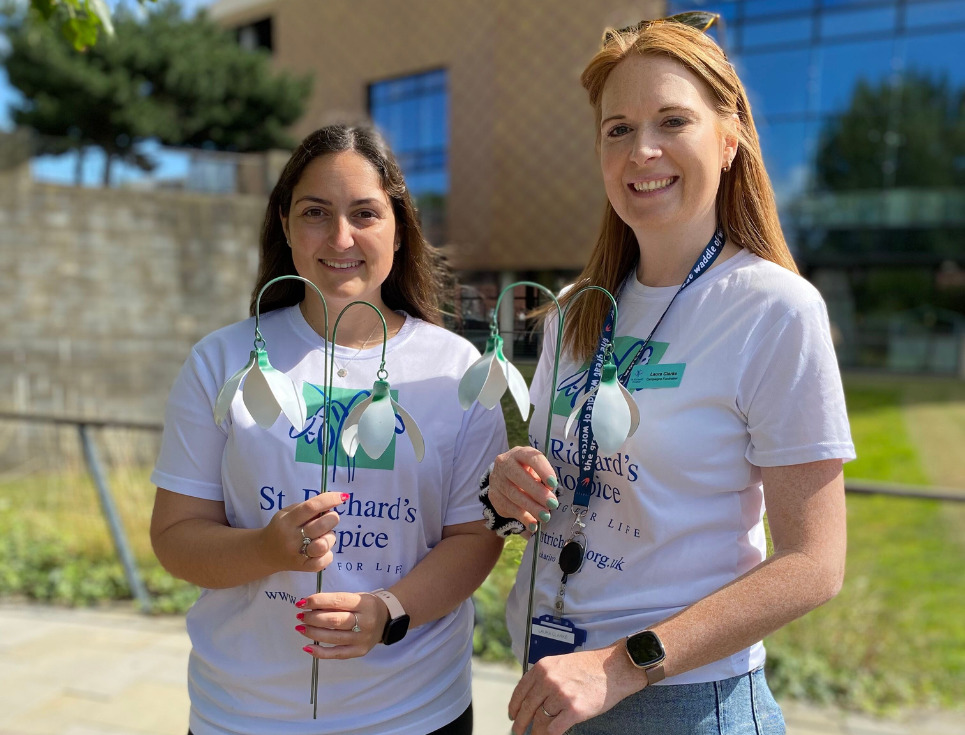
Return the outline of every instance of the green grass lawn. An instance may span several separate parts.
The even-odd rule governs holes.
[[[839,597],[767,639],[770,679],[779,696],[805,698],[876,712],[907,706],[951,706],[965,701],[965,574],[965,504],[889,497],[851,495],[848,499],[849,550],[847,579]],[[63,605],[92,604],[104,599],[130,599],[120,562],[116,560],[93,486],[77,457],[0,477],[0,596],[21,596]],[[859,459],[846,466],[846,477],[895,483],[954,487],[965,463],[965,382],[854,376],[845,379],[849,412]],[[184,612],[197,595],[193,587],[167,576],[152,555],[147,534],[153,493],[144,464],[116,459],[109,480],[138,562],[159,612]],[[523,548],[518,538],[508,543],[498,566],[475,596],[481,622],[476,631],[476,652],[487,658],[506,660],[510,657],[502,610]],[[504,403],[511,443],[525,443],[526,429],[514,406]],[[69,433],[52,438],[51,457],[61,457],[61,448],[77,439]],[[528,380],[532,368],[521,367]]]

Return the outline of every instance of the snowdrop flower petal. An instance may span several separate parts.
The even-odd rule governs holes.
[[[507,361],[503,357],[500,349],[498,357],[502,359],[505,369],[505,373],[510,391],[519,409],[523,420],[527,419],[529,413],[530,405],[529,392],[524,379],[520,372],[511,362]]]
[[[403,407],[393,400],[391,403],[395,411],[402,419],[406,429],[406,434],[408,435],[413,447],[417,461],[421,462],[425,454],[425,443],[422,433],[414,419],[411,416]]]
[[[604,366],[601,382],[597,387],[585,394],[578,400],[570,414],[564,429],[564,437],[568,437],[571,429],[579,418],[584,405],[591,397],[596,395],[591,414],[591,428],[601,454],[611,454],[619,449],[629,436],[633,435],[638,428],[640,419],[639,410],[629,391],[616,379],[616,367],[612,363]]]
[[[618,383],[622,394],[630,410],[631,418],[631,422],[629,431],[627,437],[628,438],[634,434],[638,427],[640,422],[640,416],[639,409],[631,394],[622,384]]]
[[[489,369],[486,376],[486,380],[476,398],[481,405],[488,409],[493,409],[499,402],[507,387],[508,383],[504,366],[494,355],[489,364]]]
[[[251,351],[248,363],[229,378],[220,390],[216,400],[213,412],[214,420],[216,425],[220,425],[226,417],[234,397],[243,379],[255,364],[256,360],[256,351]]]
[[[389,385],[386,381],[378,380],[374,383],[369,405],[364,409],[358,421],[358,441],[369,457],[375,459],[381,456],[388,447],[395,434],[396,418],[389,392]]]
[[[567,438],[573,425],[578,419],[582,411],[583,406],[591,396],[595,395],[598,389],[599,388],[595,388],[581,396],[579,400],[575,403],[566,423],[564,430],[564,438]]]
[[[359,403],[349,412],[344,422],[341,437],[341,443],[344,450],[349,458],[354,458],[359,445],[358,438],[358,422],[365,410],[372,401],[372,396],[371,395]]]
[[[605,365],[602,378],[598,388],[591,415],[591,424],[594,438],[602,455],[608,455],[614,453],[623,445],[630,433],[632,421],[630,408],[619,383],[616,378],[616,368],[612,365]]]
[[[267,353],[263,350],[257,350],[257,369],[250,372],[243,388],[244,403],[259,426],[267,429],[273,425],[279,414],[283,412],[297,431],[301,431],[304,427],[307,416],[307,411],[304,399],[294,382],[285,374],[273,368],[270,364]]]
[[[496,347],[494,337],[489,337],[484,354],[469,367],[460,381],[458,389],[459,402],[464,410],[468,410],[480,394],[490,374],[495,355]]]

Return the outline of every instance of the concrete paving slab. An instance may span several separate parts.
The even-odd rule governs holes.
[[[189,705],[185,676],[190,646],[182,616],[149,617],[137,614],[129,605],[77,610],[0,601],[0,735],[186,735]],[[790,735],[965,735],[965,713],[908,713],[899,719],[882,720],[796,702],[782,702]],[[520,668],[478,661],[473,661],[473,691],[475,732],[484,735],[508,735],[510,726],[507,714],[508,701],[520,675]]]

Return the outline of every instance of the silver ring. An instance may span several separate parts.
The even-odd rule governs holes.
[[[545,708],[545,706],[541,705],[540,708],[542,710],[543,714],[547,716],[549,718],[553,718],[557,716],[558,712],[557,715],[550,714]]]
[[[362,629],[359,624],[359,620],[357,614],[353,612],[352,614],[355,620],[355,623],[351,631],[355,633],[360,633]]]
[[[310,558],[307,552],[307,547],[311,544],[312,540],[311,538],[307,537],[303,529],[300,528],[299,531],[302,537],[300,553],[304,556]]]

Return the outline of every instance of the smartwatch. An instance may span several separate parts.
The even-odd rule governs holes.
[[[648,629],[629,636],[626,640],[626,651],[633,665],[639,669],[643,669],[649,685],[653,685],[665,678],[663,663],[666,656],[664,647],[656,633]]]
[[[386,604],[389,614],[389,618],[386,623],[382,635],[382,644],[391,645],[403,639],[407,632],[410,619],[397,597],[390,592],[383,589],[379,589],[370,593],[379,598]]]

